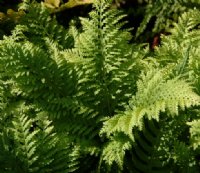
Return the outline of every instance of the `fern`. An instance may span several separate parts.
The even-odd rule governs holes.
[[[14,130],[14,135],[17,147],[18,147],[16,150],[16,154],[21,160],[24,164],[24,168],[22,168],[24,171],[25,172],[39,171],[37,167],[31,167],[38,158],[35,154],[36,146],[37,145],[35,140],[34,139],[35,136],[37,135],[38,131],[35,131],[29,134],[29,130],[31,125],[31,121],[26,119],[28,118],[22,115],[20,118],[13,122],[14,127],[13,132]]]
[[[20,21],[19,25],[16,27],[23,26],[22,30],[26,37],[32,42],[34,42],[39,45],[45,42],[45,38],[52,40],[57,43],[60,49],[70,48],[73,44],[73,40],[72,39],[65,28],[58,24],[54,15],[52,18],[50,15],[50,10],[46,9],[44,5],[34,3],[30,5],[25,9],[29,12],[21,18]]]
[[[195,120],[187,124],[191,126],[190,128],[191,140],[193,147],[196,151],[197,147],[198,149],[200,145],[200,139],[199,135],[200,133],[199,124],[199,120]]]
[[[199,157],[199,153],[192,149],[192,145],[190,145],[188,139],[189,137],[188,127],[186,125],[187,121],[191,121],[191,119],[198,119],[198,113],[195,111],[186,111],[186,115],[184,112],[179,112],[180,116],[177,117],[178,119],[174,117],[167,120],[160,119],[158,126],[152,126],[152,123],[146,122],[144,128],[148,128],[148,131],[142,129],[142,135],[140,132],[140,137],[135,139],[137,144],[131,156],[134,162],[134,166],[130,166],[129,170],[134,170],[137,172],[157,172],[155,171],[165,172],[163,171],[169,172],[169,164],[171,168],[171,171],[190,172],[198,172],[199,167],[199,163],[195,159]],[[198,45],[198,36],[194,38],[194,35],[198,34],[198,30],[196,27],[198,24],[198,20],[199,10],[191,10],[191,11],[182,15],[179,19],[179,23],[175,25],[174,29],[172,31],[172,35],[168,36],[163,36],[162,45],[156,49],[156,56],[153,57],[158,59],[162,66],[165,66],[171,63],[174,67],[173,74],[169,75],[172,76],[181,75],[182,78],[189,79],[193,84],[195,90],[198,91],[199,86],[197,81],[198,81],[198,57],[196,60],[197,55]],[[168,128],[163,131],[159,129],[164,127],[161,122],[166,122],[169,128]],[[155,158],[155,150],[158,155]],[[155,165],[151,162],[155,159]],[[190,77],[195,74],[196,78]],[[159,135],[164,136],[159,138]],[[195,66],[193,63],[190,62],[195,62]],[[178,126],[179,130],[176,130]],[[153,147],[156,147],[154,151]],[[180,121],[182,123],[180,126]],[[188,138],[185,138],[186,135]]]
[[[154,35],[157,33],[163,32],[163,30],[168,32],[168,31],[171,27],[172,23],[175,21],[177,21],[178,15],[195,7],[199,8],[200,7],[199,2],[198,0],[177,0],[179,1],[169,0],[165,1],[161,0],[158,0],[154,1],[148,1],[148,3],[146,7],[146,14],[138,29],[137,30],[136,38],[144,32],[147,26],[147,24],[155,18],[154,26],[153,27],[152,31]]]
[[[78,28],[72,20],[68,30],[59,25],[56,19],[44,5],[35,2],[31,3],[26,0],[21,8],[26,9],[26,14],[22,17],[10,36],[5,37],[0,43],[0,111],[1,115],[0,124],[0,145],[2,155],[8,155],[10,162],[6,162],[4,158],[0,158],[2,164],[6,163],[6,167],[0,167],[1,171],[32,172],[131,172],[157,172],[182,171],[190,164],[188,171],[196,171],[198,167],[195,151],[198,146],[198,140],[193,129],[195,125],[191,123],[191,140],[196,139],[190,146],[187,139],[182,137],[183,132],[189,134],[187,122],[198,122],[198,113],[194,110],[199,108],[200,103],[199,92],[199,28],[199,10],[193,10],[183,14],[179,19],[179,23],[174,25],[171,35],[163,37],[162,45],[151,55],[147,48],[143,49],[144,45],[130,44],[132,37],[128,29],[124,29],[124,15],[115,9],[110,9],[111,2],[107,0],[95,0],[93,5],[93,9],[88,18],[80,18],[82,28]],[[79,168],[76,167],[80,161]],[[192,146],[196,146],[195,150]]]
[[[161,110],[163,112],[167,110],[171,115],[178,115],[178,105],[183,109],[190,106],[199,104],[199,96],[192,92],[190,86],[183,81],[177,79],[173,79],[167,80],[166,79],[164,72],[160,71],[155,72],[155,70],[152,71],[149,71],[146,75],[142,75],[141,80],[137,82],[138,91],[134,97],[133,97],[129,103],[129,107],[127,107],[126,111],[120,114],[120,113],[114,117],[105,122],[102,132],[106,132],[109,137],[113,133],[117,131],[121,131],[128,135],[132,139],[134,139],[132,132],[133,127],[138,127],[136,128],[142,129],[143,125],[142,120],[145,114],[149,120],[154,119],[159,120],[159,114]]]
[[[8,145],[12,145],[12,148],[7,148],[5,144],[1,146],[1,150],[2,150],[8,153],[8,157],[14,162],[13,166],[9,165],[11,167],[4,167],[4,170],[10,171],[21,172],[69,172],[75,170],[76,166],[76,159],[78,155],[77,150],[71,151],[71,149],[66,142],[64,145],[59,141],[58,135],[53,131],[53,127],[50,121],[44,118],[39,120],[35,119],[28,118],[26,114],[30,111],[28,107],[20,103],[15,109],[15,114],[12,120],[13,127],[12,124],[7,131],[11,136],[11,137],[1,136],[1,140],[13,141]],[[37,126],[34,125],[35,122],[37,122]],[[71,164],[71,159],[74,164]]]
[[[166,114],[162,114],[162,120],[159,121],[159,123],[155,121],[147,121],[146,118],[144,122],[145,126],[142,131],[138,132],[138,136],[136,136],[136,143],[129,155],[127,155],[125,162],[128,166],[128,170],[131,170],[135,172],[169,172],[173,171],[186,172],[198,172],[198,161],[195,160],[196,154],[191,148],[188,144],[188,141],[185,141],[185,137],[187,129],[186,123],[188,119],[188,115],[181,115],[181,117],[177,117],[171,118],[166,117]]]
[[[191,11],[183,14],[179,19],[179,20],[178,24],[175,24],[174,28],[171,30],[172,34],[171,36],[163,36],[163,40],[162,45],[163,46],[156,50],[156,57],[159,61],[161,64],[165,65],[170,63],[175,65],[176,63],[174,72],[177,74],[181,74],[183,76],[187,76],[191,82],[195,83],[195,88],[199,94],[199,63],[200,65],[198,48],[199,38],[199,30],[195,27],[199,25],[199,21],[198,17],[199,13],[199,10],[193,10]]]
[[[131,93],[135,91],[135,82],[137,78],[137,75],[134,76],[130,74],[139,73],[139,70],[143,68],[143,66],[139,61],[141,54],[132,55],[132,49],[128,43],[131,39],[130,34],[126,31],[119,31],[123,24],[119,22],[125,17],[119,13],[115,10],[107,10],[109,5],[105,1],[99,2],[95,3],[96,7],[96,12],[92,12],[90,15],[92,20],[85,19],[81,19],[83,26],[83,31],[77,38],[75,44],[75,49],[77,46],[77,53],[80,57],[84,58],[86,62],[80,70],[81,74],[79,81],[78,88],[78,96],[81,95],[80,99],[85,101],[87,104],[94,103],[91,105],[95,105],[100,108],[100,114],[106,115],[107,114],[112,115],[116,108],[119,109],[123,109],[121,105],[125,102],[124,101],[131,97]],[[90,85],[91,86],[86,91],[86,87]],[[96,100],[88,100],[92,98]]]
[[[132,146],[130,145],[132,144],[130,140],[125,136],[124,135],[119,133],[119,134],[116,135],[112,137],[111,138],[107,145],[104,148],[102,153],[103,159],[104,160],[106,164],[111,165],[114,163],[112,162],[116,162],[119,167],[120,170],[123,170],[123,162],[125,155],[125,151],[131,149]]]

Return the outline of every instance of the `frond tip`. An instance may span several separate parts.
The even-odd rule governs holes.
[[[184,81],[177,78],[171,79],[167,79],[166,75],[163,70],[158,70],[157,73],[155,69],[150,71],[146,74],[142,74],[141,79],[137,83],[138,90],[135,96],[133,96],[129,103],[129,105],[126,109],[126,111],[117,115],[105,122],[101,133],[106,133],[108,137],[115,132],[123,132],[129,136],[130,138],[134,140],[133,133],[132,135],[132,130],[134,127],[138,128],[142,131],[143,123],[143,119],[145,115],[149,120],[154,119],[159,120],[159,116],[160,112],[167,112],[170,116],[178,115],[178,108],[184,109],[185,107],[189,107],[195,105],[200,105],[200,97],[192,91],[192,89],[190,85]]]

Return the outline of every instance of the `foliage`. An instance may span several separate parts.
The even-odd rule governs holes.
[[[146,46],[132,43],[132,37],[129,29],[124,29],[126,16],[121,11],[111,8],[111,0],[96,0],[93,4],[93,9],[89,14],[89,18],[80,18],[80,21],[71,21],[70,26],[66,29],[57,22],[56,18],[44,3],[40,3],[25,1],[21,4],[20,9],[26,12],[21,18],[10,36],[5,36],[0,42],[0,136],[0,168],[1,172],[79,172],[146,172],[150,173],[161,172],[198,172],[200,166],[198,160],[199,154],[199,120],[200,92],[199,23],[200,10],[196,9],[190,10],[181,15],[171,31],[171,35],[162,37],[162,44],[152,53]],[[80,22],[81,26],[75,25]]]
[[[147,0],[147,4],[145,7],[145,14],[143,20],[140,25],[138,29],[137,27],[137,31],[136,38],[137,38],[144,32],[147,27],[149,23],[153,23],[152,32],[147,34],[152,34],[154,35],[158,33],[167,32],[171,28],[174,21],[177,21],[179,15],[180,15],[184,12],[194,8],[200,7],[200,3],[199,0],[157,0],[151,1],[153,0]]]

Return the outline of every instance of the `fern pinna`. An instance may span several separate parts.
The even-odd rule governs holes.
[[[0,159],[2,172],[59,172],[138,172],[147,173],[151,172],[190,171],[197,172],[199,166],[197,161],[199,146],[198,130],[200,101],[199,92],[199,75],[198,40],[198,10],[192,10],[181,17],[179,22],[173,29],[181,32],[172,31],[172,35],[163,37],[163,45],[154,52],[153,57],[148,57],[148,49],[136,44],[130,44],[131,36],[128,29],[124,29],[124,15],[119,11],[110,8],[110,0],[96,0],[93,4],[93,9],[88,18],[79,18],[83,28],[78,28],[73,20],[68,30],[59,25],[56,19],[42,3],[24,1],[21,7],[26,13],[12,32],[11,36],[4,37],[0,42],[0,90],[1,134],[0,139],[1,155]],[[188,25],[185,24],[188,18],[190,19]]]

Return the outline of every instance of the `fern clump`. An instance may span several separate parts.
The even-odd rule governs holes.
[[[77,27],[75,22],[71,22],[70,27],[66,29],[58,23],[54,15],[43,3],[24,1],[21,7],[26,12],[12,32],[11,36],[4,37],[0,42],[0,139],[1,154],[9,157],[10,163],[4,157],[0,157],[2,171],[32,172],[149,172],[183,170],[189,165],[191,172],[198,169],[197,155],[194,151],[199,147],[197,125],[198,119],[198,109],[200,104],[199,89],[199,55],[198,50],[199,36],[198,21],[199,10],[192,10],[182,15],[169,36],[163,37],[162,45],[156,49],[154,53],[150,54],[149,50],[142,45],[131,44],[132,37],[129,29],[124,29],[124,19],[126,15],[115,9],[110,8],[111,0],[96,0],[93,4],[93,9],[88,18],[80,18],[81,28]],[[187,139],[183,137],[184,133],[188,135]],[[190,127],[190,137],[188,123]]]

